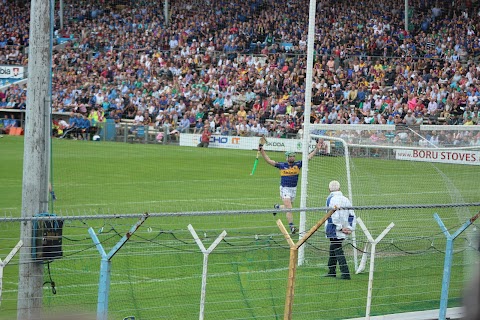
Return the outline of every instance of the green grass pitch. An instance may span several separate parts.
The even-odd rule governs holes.
[[[274,221],[279,218],[286,222],[283,214],[266,214],[150,217],[113,259],[109,312],[112,320],[132,315],[139,319],[198,319],[203,256],[187,229],[187,224],[192,224],[207,248],[224,229],[228,234],[209,257],[208,280],[205,310],[205,319],[282,319],[283,315],[288,272],[289,248]],[[254,176],[250,175],[257,151],[192,148],[175,146],[53,140],[53,184],[58,200],[53,203],[53,212],[60,215],[81,215],[178,212],[269,209],[278,201],[279,173],[261,159]],[[452,232],[479,208],[451,209],[419,209],[360,212],[375,237],[393,220],[396,224],[384,243],[378,246],[372,306],[372,315],[439,308],[445,240],[432,216],[437,211]],[[355,205],[369,205],[478,202],[479,170],[475,167],[375,159],[354,159],[352,174]],[[46,312],[95,314],[97,297],[100,257],[88,235],[87,228],[94,227],[107,252],[137,220],[113,218],[66,221],[64,228],[64,258],[51,263],[51,275],[57,286],[57,294],[53,295],[47,283],[44,287],[44,308]],[[293,314],[293,319],[342,319],[364,316],[367,291],[368,274],[353,275],[351,282],[324,278],[329,251],[320,231],[316,240],[310,244],[309,264],[298,268]],[[6,137],[0,140],[0,215],[21,216],[23,137]],[[463,239],[457,243],[450,287],[450,306],[458,306],[471,261],[465,258],[464,251],[471,252]],[[5,268],[0,319],[13,319],[16,313],[18,271],[17,258]],[[337,177],[338,158],[317,157],[312,161],[323,161],[326,170],[312,176],[321,187],[318,192],[318,206],[323,206],[328,181]],[[0,222],[0,258],[4,258],[18,241],[19,223]],[[324,212],[309,212],[309,221],[319,220]],[[269,156],[278,161],[284,161],[283,154],[271,152]],[[349,252],[349,265],[353,268]],[[45,281],[50,279],[45,271]]]

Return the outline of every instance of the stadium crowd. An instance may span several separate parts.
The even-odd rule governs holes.
[[[129,1],[98,1],[87,0],[64,6],[65,27],[54,31],[57,37],[73,39],[53,53],[53,111],[81,114],[72,116],[89,119],[92,128],[109,118],[116,120],[131,119],[136,124],[167,126],[180,132],[199,132],[207,122],[216,134],[294,136],[302,127],[304,111],[308,20],[308,2],[297,0],[279,1],[269,0],[233,1],[207,0],[170,1],[171,19],[167,25],[163,17],[163,2]],[[467,0],[458,1],[454,7],[450,1],[410,1],[409,29],[404,28],[404,1],[317,1],[311,123],[328,124],[425,124],[478,125],[480,113],[480,66],[476,65],[480,49],[480,15],[477,4]],[[27,57],[21,53],[21,47],[28,46],[29,5],[21,7],[15,2],[3,0],[8,13],[0,18],[0,64],[27,65]],[[0,108],[25,108],[26,87],[13,84],[4,93],[0,91]]]

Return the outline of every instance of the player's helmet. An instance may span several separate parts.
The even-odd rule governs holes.
[[[288,151],[286,153],[285,151],[285,156],[288,157],[295,157],[296,154],[294,153],[296,152]]]

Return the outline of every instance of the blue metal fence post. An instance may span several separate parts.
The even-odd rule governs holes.
[[[453,257],[453,241],[467,228],[480,216],[480,212],[474,216],[467,221],[451,236],[443,222],[436,212],[434,213],[434,217],[437,222],[445,235],[447,240],[446,243],[446,248],[443,274],[441,296],[440,303],[439,316],[439,320],[445,320],[447,311],[449,287],[451,274],[451,268]]]
[[[97,315],[98,320],[108,319],[108,308],[110,283],[111,267],[111,260],[106,257],[101,259],[100,274],[100,278],[98,292]]]
[[[110,286],[111,264],[111,259],[130,238],[133,233],[139,228],[148,217],[148,214],[144,214],[137,222],[107,254],[94,231],[93,228],[89,228],[88,231],[101,256],[100,275],[99,282],[97,306],[97,320],[108,320],[108,312],[109,292]]]

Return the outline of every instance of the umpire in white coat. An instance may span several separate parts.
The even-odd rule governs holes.
[[[336,277],[336,266],[338,261],[341,273],[341,279],[350,280],[350,275],[349,270],[342,246],[343,244],[343,240],[354,230],[355,224],[355,214],[353,210],[342,209],[335,211],[327,221],[325,228],[326,236],[330,241],[328,267],[329,269],[327,277]],[[344,208],[353,206],[348,198],[344,196],[340,190],[340,183],[334,180],[329,183],[329,189],[330,193],[326,202],[326,206],[330,208]]]

